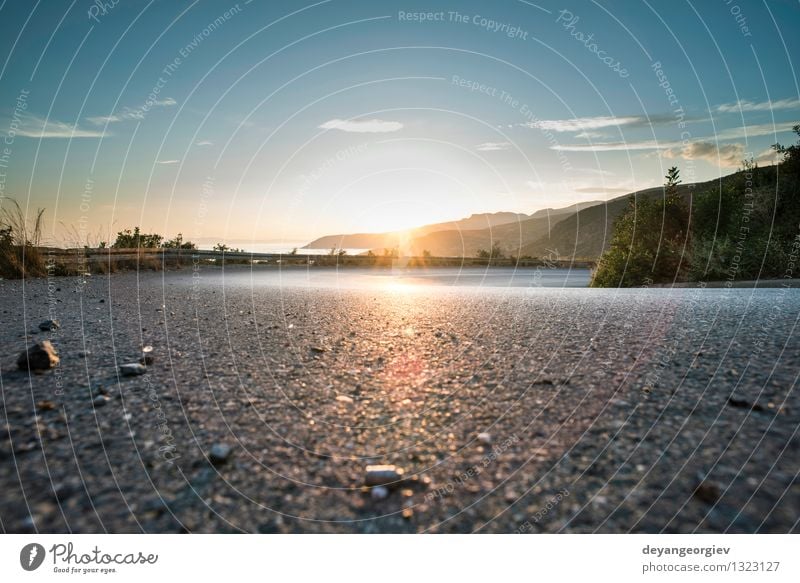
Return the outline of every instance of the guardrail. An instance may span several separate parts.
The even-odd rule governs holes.
[[[589,260],[559,260],[527,258],[427,257],[398,257],[381,255],[291,254],[164,248],[78,248],[68,249],[47,247],[38,249],[48,262],[74,270],[92,271],[94,267],[101,267],[105,264],[119,265],[125,262],[138,262],[143,263],[157,261],[168,266],[200,263],[211,264],[242,263],[279,265],[354,266],[432,267],[437,266],[446,267],[485,266],[566,268],[581,268],[594,269],[596,262]]]

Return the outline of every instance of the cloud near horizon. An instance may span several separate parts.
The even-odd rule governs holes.
[[[723,113],[750,112],[767,111],[787,109],[800,109],[800,99],[794,98],[787,98],[774,101],[753,102],[748,100],[741,100],[734,103],[724,104],[717,106],[716,111]]]
[[[559,132],[581,132],[577,137],[599,137],[601,135],[591,130],[612,128],[625,126],[629,128],[659,126],[675,122],[675,116],[664,114],[649,116],[638,115],[620,116],[605,116],[583,117],[570,119],[550,120],[539,120],[526,123],[522,126],[538,129]]]
[[[344,120],[336,118],[325,122],[319,126],[320,129],[333,130],[333,129],[353,133],[385,133],[397,131],[404,127],[402,123],[394,121],[387,121],[378,119],[360,120],[356,119]]]
[[[632,150],[664,150],[684,147],[684,143],[677,141],[667,141],[645,140],[643,141],[617,142],[603,142],[588,144],[554,144],[551,149],[559,151],[586,152],[621,151]],[[716,135],[696,139],[692,144],[701,143],[709,143],[750,138],[792,131],[796,122],[785,122],[776,124],[761,124],[737,127],[720,131]]]
[[[130,120],[143,120],[148,112],[154,108],[169,107],[176,105],[177,103],[174,99],[169,97],[162,100],[156,100],[138,107],[125,107],[118,112],[107,116],[97,116],[87,117],[86,120],[95,125],[102,125]]]
[[[475,147],[477,151],[499,151],[508,150],[512,145],[508,142],[484,142],[486,143],[479,144]]]
[[[736,143],[721,145],[711,142],[694,142],[685,147],[673,148],[666,149],[661,153],[662,157],[670,159],[679,158],[690,160],[703,160],[721,167],[739,167],[746,156],[744,143]]]
[[[581,187],[572,189],[576,192],[588,194],[623,194],[627,193],[632,192],[631,188],[626,187],[622,188],[618,187],[598,187],[590,186],[588,187]]]

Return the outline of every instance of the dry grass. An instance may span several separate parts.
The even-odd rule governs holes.
[[[30,221],[16,200],[5,197],[0,200],[0,277],[11,278],[21,278],[31,276],[44,276],[47,272],[46,263],[39,249],[44,221],[44,209],[38,209]]]

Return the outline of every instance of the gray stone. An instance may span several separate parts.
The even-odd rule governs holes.
[[[388,489],[384,486],[377,486],[371,489],[371,495],[372,499],[377,501],[382,500],[388,497],[389,493]]]
[[[227,462],[231,454],[232,449],[228,444],[218,443],[213,445],[209,453],[209,459],[213,465],[218,465]]]
[[[56,366],[60,360],[55,349],[50,341],[46,340],[37,343],[21,353],[17,360],[17,364],[20,369],[25,370],[37,371],[50,369]]]
[[[39,324],[39,329],[42,331],[52,331],[60,328],[60,322],[57,320],[47,320]]]
[[[139,363],[127,363],[129,364],[124,364],[119,367],[120,373],[124,376],[136,376],[140,375],[145,374],[147,370],[146,366]]]
[[[366,486],[379,486],[395,484],[401,480],[404,472],[402,468],[398,468],[393,465],[371,465],[366,467],[365,482]]]

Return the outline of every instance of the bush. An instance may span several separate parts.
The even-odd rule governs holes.
[[[666,283],[684,279],[688,269],[687,245],[689,237],[690,218],[688,206],[676,191],[680,181],[678,169],[674,166],[668,172],[664,189],[664,197],[660,199],[630,197],[628,208],[615,223],[609,249],[601,256],[591,284],[594,287],[629,287],[654,283]]]
[[[8,278],[23,278],[27,276],[44,276],[47,272],[47,267],[44,259],[38,248],[41,242],[44,209],[38,209],[32,221],[28,221],[19,205],[14,199],[4,198],[5,203],[0,209],[0,276]]]
[[[163,236],[155,234],[144,234],[140,232],[140,228],[138,226],[133,229],[126,229],[119,232],[115,241],[112,247],[129,249],[134,248],[157,248],[162,244]]]
[[[197,248],[195,244],[189,241],[184,241],[181,233],[177,233],[179,234],[173,239],[167,241],[162,244],[162,248],[177,249],[188,249],[192,250]]]

